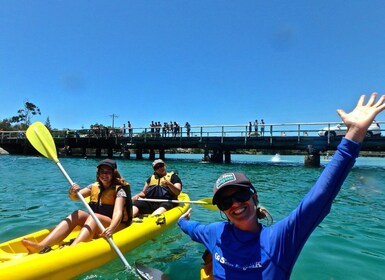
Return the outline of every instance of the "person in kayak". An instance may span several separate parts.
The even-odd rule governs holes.
[[[245,175],[241,173],[226,173],[220,176],[214,185],[212,202],[226,215],[228,221],[203,225],[194,221],[190,221],[191,209],[181,216],[178,222],[179,227],[195,241],[204,244],[212,256],[212,271],[214,279],[289,279],[296,261],[305,243],[313,231],[330,212],[333,201],[338,193],[345,179],[352,168],[358,155],[367,130],[377,114],[385,109],[385,94],[376,101],[378,93],[372,93],[366,105],[365,96],[361,96],[356,106],[352,112],[348,113],[340,109],[336,111],[348,128],[347,133],[338,146],[335,154],[330,162],[325,168],[317,181],[300,203],[298,207],[285,218],[270,226],[266,226],[259,223],[259,219],[264,216],[258,207],[258,195],[254,187]]]
[[[43,253],[51,250],[50,246],[61,243],[72,231],[77,225],[82,227],[77,237],[72,241],[70,245],[75,245],[80,242],[88,241],[99,236],[110,237],[113,233],[122,229],[130,225],[132,221],[132,209],[131,192],[129,183],[123,179],[117,169],[117,165],[115,161],[110,159],[104,159],[97,165],[96,182],[82,189],[76,183],[71,186],[69,190],[69,197],[73,200],[78,200],[77,191],[84,197],[90,197],[89,205],[105,228],[102,233],[90,214],[84,211],[80,210],[75,211],[58,224],[46,238],[39,242],[34,242],[23,238],[22,243],[27,248],[30,253],[40,252]]]
[[[154,202],[139,200],[139,198],[145,198],[169,200],[173,200],[177,199],[182,189],[182,182],[178,175],[174,172],[167,172],[166,165],[163,160],[157,158],[152,164],[154,171],[154,173],[147,179],[141,192],[132,197],[133,203],[133,216],[135,217],[141,214],[151,214],[156,215],[161,214],[171,209],[178,204],[166,201],[162,202]]]

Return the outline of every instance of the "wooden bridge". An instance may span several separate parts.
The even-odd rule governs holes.
[[[51,131],[57,148],[62,154],[78,154],[84,157],[93,154],[98,157],[105,153],[110,158],[117,152],[122,154],[125,158],[130,158],[130,154],[134,152],[137,159],[143,159],[143,153],[148,153],[150,159],[155,159],[158,152],[158,158],[164,158],[168,150],[180,148],[203,152],[203,158],[215,162],[231,162],[231,152],[254,149],[258,150],[291,151],[305,153],[305,165],[312,166],[318,166],[320,162],[320,154],[326,151],[335,150],[341,139],[341,135],[333,137],[329,132],[327,137],[318,136],[317,132],[323,127],[331,127],[337,123],[294,123],[290,124],[267,124],[262,132],[259,126],[257,133],[254,129],[250,132],[248,125],[196,126],[192,126],[190,132],[183,128],[177,133],[175,133],[147,128],[135,128],[130,132],[117,129],[111,129],[103,134],[91,129],[67,130],[61,130]],[[11,131],[13,132],[0,132],[0,146],[11,154],[36,154],[36,152],[25,137],[25,132]],[[362,151],[385,151],[385,137],[380,136],[366,138],[362,146]]]

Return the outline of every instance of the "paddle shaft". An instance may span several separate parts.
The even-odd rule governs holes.
[[[78,193],[77,191],[77,195],[87,209],[89,213],[95,221],[98,226],[103,233],[105,229],[103,225],[97,217],[94,212],[79,191]],[[131,266],[130,266],[125,258],[119,249],[113,241],[111,237],[108,237],[107,240],[111,246],[115,251],[125,266],[127,270],[132,270]],[[56,162],[56,163],[59,168],[70,184],[72,186],[74,183],[65,170],[62,166],[60,162]]]
[[[140,198],[137,200],[140,200],[152,202],[165,202],[180,203],[180,204],[184,203],[197,204],[201,204],[205,205],[209,203],[202,201],[189,201],[175,200],[159,199],[144,198]]]

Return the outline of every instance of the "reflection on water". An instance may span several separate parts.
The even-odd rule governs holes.
[[[292,279],[382,279],[385,260],[385,175],[385,158],[359,158],[355,166],[349,175],[334,203],[330,214],[314,232],[305,246],[294,269]],[[232,155],[232,164],[200,164],[201,155],[179,155],[167,155],[166,163],[169,171],[177,170],[183,182],[183,190],[189,194],[192,200],[197,200],[207,197],[211,197],[213,184],[219,175],[225,172],[244,172],[258,190],[261,203],[272,214],[275,221],[282,219],[295,208],[317,179],[323,168],[303,168],[303,156],[269,155]],[[82,207],[82,203],[69,200],[67,195],[68,183],[53,162],[46,159],[35,157],[0,156],[0,206],[0,238],[1,242],[47,227],[52,227],[72,211]],[[177,228],[177,226],[125,255],[129,263],[133,264],[138,261],[148,266],[162,270],[173,279],[197,279],[202,261],[203,246],[192,241]],[[142,190],[145,181],[153,171],[149,160],[127,160],[117,159],[119,169],[124,177],[130,182],[133,194]],[[99,159],[86,159],[62,158],[61,163],[73,180],[83,186],[95,180],[95,167]],[[121,272],[122,264],[118,258],[106,265],[78,277],[77,279],[127,279],[127,272]],[[192,219],[205,223],[222,220],[220,213],[193,204]],[[138,279],[130,274],[128,279]]]

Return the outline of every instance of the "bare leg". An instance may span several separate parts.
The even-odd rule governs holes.
[[[139,215],[139,211],[138,207],[134,206],[133,206],[132,210],[133,208],[133,217],[137,217]]]
[[[153,215],[158,215],[163,213],[167,211],[168,210],[163,207],[159,207],[159,208],[155,210],[152,214]]]
[[[31,253],[35,253],[41,251],[44,247],[53,245],[61,241],[72,232],[72,231],[76,226],[80,225],[80,226],[84,224],[89,214],[83,211],[79,210],[74,212],[70,215],[64,220],[59,223],[42,241],[37,243],[26,239],[22,239],[22,243],[27,249]]]
[[[93,218],[89,214],[89,216],[76,239],[72,242],[71,246],[75,245],[81,242],[86,242],[92,240],[92,238],[96,235],[101,233],[101,231]],[[104,227],[110,225],[111,221],[112,220],[108,217],[103,215],[97,214],[96,215]]]

